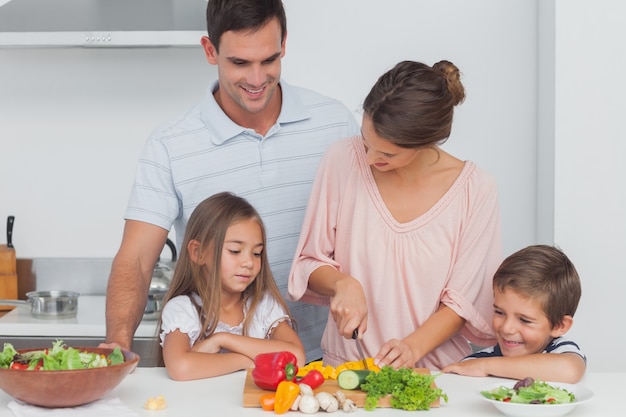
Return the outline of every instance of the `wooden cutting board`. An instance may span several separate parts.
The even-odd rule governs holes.
[[[324,391],[333,394],[340,390],[360,408],[364,408],[366,392],[358,390],[344,390],[339,388],[336,380],[326,380],[322,386],[314,390],[315,393]],[[260,407],[259,399],[261,395],[270,392],[259,388],[255,385],[251,375],[251,368],[247,372],[243,393],[243,407]],[[385,408],[390,408],[390,396],[379,399],[378,407]],[[416,368],[416,371],[425,374],[429,374],[430,370],[423,368]],[[440,403],[438,398],[430,407],[439,407]]]
[[[6,245],[0,245],[0,299],[17,299],[17,284],[16,261],[15,248],[10,248]]]

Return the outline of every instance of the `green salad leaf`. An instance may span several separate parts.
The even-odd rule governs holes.
[[[379,399],[387,395],[391,394],[391,398],[390,403],[392,408],[402,409],[411,411],[418,410],[428,410],[433,402],[439,398],[443,398],[447,402],[448,400],[447,395],[442,392],[442,390],[433,386],[435,375],[419,373],[410,368],[401,368],[396,370],[389,366],[385,366],[378,372],[372,372],[366,378],[366,382],[360,386],[361,390],[367,392],[364,408],[369,411],[373,410],[377,407]]]
[[[62,340],[56,340],[52,345],[51,349],[38,350],[26,352],[19,354],[10,343],[4,343],[4,349],[0,354],[0,367],[5,368],[9,368],[14,362],[27,363],[29,370],[37,369],[44,370],[67,370],[82,369],[104,367],[117,364],[124,362],[124,357],[119,347],[115,347],[112,353],[107,356],[91,352],[85,352],[65,345]]]
[[[525,404],[562,404],[574,402],[576,398],[574,394],[565,389],[553,386],[543,381],[532,381],[526,386],[512,387],[500,386],[491,390],[481,391],[481,394],[486,398],[498,401]]]
[[[4,343],[4,348],[2,352],[0,352],[0,367],[4,368],[8,368],[12,362],[14,357],[17,353],[13,346],[9,343]]]

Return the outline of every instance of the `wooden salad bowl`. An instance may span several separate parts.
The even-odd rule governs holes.
[[[125,361],[120,364],[100,368],[48,371],[9,369],[0,369],[0,388],[15,399],[34,405],[51,408],[60,407],[73,407],[98,400],[111,391],[137,366],[140,358],[137,354],[129,351],[122,351]],[[90,347],[74,347],[78,350],[106,355],[110,354],[114,349]],[[18,349],[17,353],[46,349],[44,348],[32,348],[30,349]]]

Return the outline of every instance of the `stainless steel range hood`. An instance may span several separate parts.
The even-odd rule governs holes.
[[[199,46],[200,37],[206,34],[206,24],[205,13],[207,0],[0,0],[0,47],[51,46],[106,47],[173,46]]]

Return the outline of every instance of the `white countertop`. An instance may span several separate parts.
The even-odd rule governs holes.
[[[31,315],[31,305],[27,303],[16,307],[0,318],[0,336],[44,336],[57,338],[70,337],[91,337],[104,339],[106,334],[105,311],[105,296],[98,296],[80,295],[78,299],[77,315],[75,318],[45,319],[36,318]],[[151,338],[156,336],[156,320],[146,320],[141,322],[135,334],[135,338]]]
[[[164,368],[138,368],[105,398],[120,398],[124,404],[140,416],[160,417],[197,416],[273,416],[273,413],[263,411],[259,408],[243,408],[242,404],[244,384],[246,373],[242,371],[219,377],[195,381],[173,381],[168,377]],[[354,413],[345,414],[341,411],[334,413],[335,417],[384,416],[390,415],[403,416],[414,415],[436,417],[475,417],[504,416],[499,411],[480,397],[479,391],[484,388],[502,383],[507,380],[496,378],[482,378],[466,377],[450,374],[444,374],[436,378],[437,385],[449,396],[449,402],[424,413],[410,414],[404,410],[385,409],[379,408],[372,412],[361,409]],[[594,396],[590,401],[576,407],[567,417],[596,416],[609,417],[626,415],[622,403],[623,389],[626,373],[588,373],[581,383],[594,392]],[[169,407],[163,411],[147,411],[142,408],[147,398],[163,395]],[[0,417],[14,416],[6,406],[12,398],[0,390]],[[290,416],[303,416],[303,413],[289,412]]]

